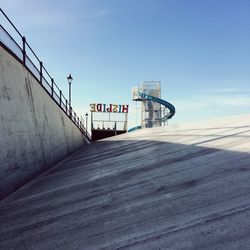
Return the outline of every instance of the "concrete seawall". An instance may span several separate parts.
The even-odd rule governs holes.
[[[84,145],[84,138],[79,130],[67,116],[51,98],[28,70],[18,61],[3,48],[0,45],[0,199],[16,189],[33,177],[61,160]]]

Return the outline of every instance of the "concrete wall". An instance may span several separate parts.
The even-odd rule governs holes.
[[[0,198],[2,198],[22,185],[39,173],[43,171],[78,149],[84,144],[84,139],[80,131],[44,90],[33,76],[12,56],[4,49],[0,45]]]

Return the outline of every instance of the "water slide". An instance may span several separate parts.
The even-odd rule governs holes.
[[[138,94],[141,99],[148,100],[152,100],[150,101],[156,102],[166,107],[169,111],[169,113],[161,119],[163,120],[161,121],[165,121],[172,118],[174,116],[175,112],[175,107],[170,103],[164,100],[147,94],[139,92]]]
[[[147,100],[155,102],[160,104],[167,108],[170,111],[165,116],[161,118],[161,122],[163,122],[167,120],[172,118],[175,114],[175,107],[170,103],[162,99],[146,94],[146,93],[139,92],[137,93],[138,97],[136,100],[140,101]],[[137,126],[128,130],[128,132],[134,131],[138,129],[141,129],[141,126]]]

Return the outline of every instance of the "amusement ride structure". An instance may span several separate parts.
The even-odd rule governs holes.
[[[161,81],[144,81],[141,87],[134,87],[132,90],[132,97],[133,101],[140,101],[142,105],[141,106],[141,125],[133,128],[129,130],[129,132],[137,129],[144,128],[148,128],[160,126],[165,125],[168,119],[170,119],[174,116],[175,112],[175,107],[170,103],[162,99],[161,98]]]

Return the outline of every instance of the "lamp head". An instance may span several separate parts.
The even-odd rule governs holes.
[[[70,73],[69,76],[67,78],[69,84],[71,84],[73,79],[73,78]]]

